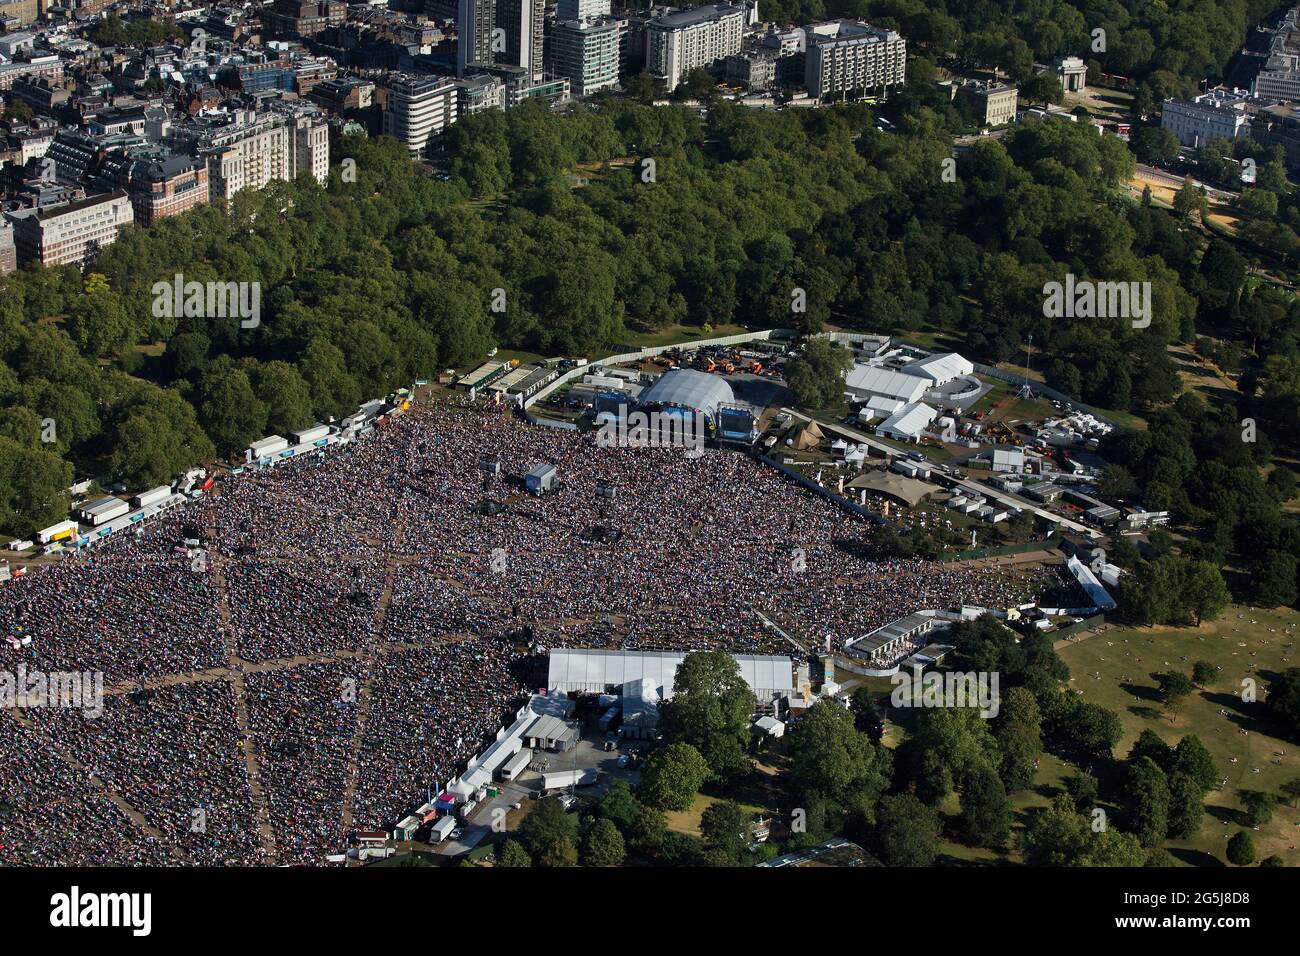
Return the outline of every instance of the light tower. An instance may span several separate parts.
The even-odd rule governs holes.
[[[617,499],[617,484],[607,480],[601,480],[596,483],[595,496],[597,501],[599,518],[599,524],[593,529],[592,536],[594,540],[611,543],[617,541],[621,536],[620,529],[609,523],[610,508]]]
[[[1018,394],[1021,398],[1033,398],[1033,393],[1030,386],[1029,375],[1030,360],[1032,353],[1032,334],[1029,334],[1028,339],[1026,361],[1023,382]]]
[[[483,496],[478,509],[482,514],[489,516],[495,515],[502,510],[502,504],[491,499],[490,494],[495,481],[501,473],[501,459],[497,455],[485,454],[479,457],[478,468],[483,477]]]

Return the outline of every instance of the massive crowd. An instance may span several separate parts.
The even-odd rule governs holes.
[[[712,648],[793,655],[835,646],[921,607],[1018,605],[1059,580],[1010,570],[870,558],[866,524],[739,453],[713,452],[691,458],[674,449],[599,448],[592,435],[528,425],[504,410],[452,398],[421,406],[344,447],[218,482],[215,494],[93,551],[35,571],[0,587],[0,635],[32,636],[29,647],[0,646],[0,669],[99,670],[115,693],[98,719],[68,710],[27,711],[23,722],[0,712],[0,780],[0,862],[269,862],[245,755],[252,755],[277,860],[317,864],[347,844],[346,819],[354,830],[390,826],[453,777],[521,702],[527,686],[517,637],[527,625],[534,647]],[[556,464],[560,488],[539,498],[523,492],[521,476],[541,461]],[[482,455],[501,456],[503,476],[486,482],[478,464]],[[198,563],[176,545],[198,533],[209,559]],[[60,823],[71,815],[92,839],[72,839]],[[596,525],[620,529],[614,542],[592,541]],[[492,516],[475,507],[487,496],[505,507]],[[596,497],[600,481],[616,485],[613,503]],[[145,822],[128,817],[108,794],[124,800]]]

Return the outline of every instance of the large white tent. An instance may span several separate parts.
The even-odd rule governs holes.
[[[566,693],[571,691],[603,693],[632,681],[644,680],[656,687],[663,688],[663,699],[671,699],[677,669],[686,656],[682,652],[659,651],[624,651],[569,649],[555,649],[550,652],[548,687]],[[762,702],[774,697],[793,693],[793,666],[790,657],[759,655],[732,655],[738,663],[742,676]]]

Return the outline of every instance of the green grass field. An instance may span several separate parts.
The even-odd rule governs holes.
[[[642,348],[656,346],[687,344],[706,339],[742,334],[747,330],[741,325],[729,323],[714,324],[710,333],[704,334],[701,326],[688,326],[676,325],[657,330],[645,332],[629,332],[626,338],[626,342]],[[601,350],[599,355],[608,354],[607,350]],[[588,357],[599,357],[593,353]]]
[[[1170,851],[1186,863],[1222,864],[1227,837],[1248,826],[1241,811],[1240,791],[1255,790],[1277,793],[1282,783],[1300,775],[1300,749],[1272,735],[1278,729],[1260,721],[1256,706],[1241,703],[1242,679],[1256,679],[1260,700],[1264,697],[1269,675],[1300,664],[1300,654],[1293,645],[1300,630],[1300,614],[1290,609],[1267,610],[1232,607],[1219,620],[1195,629],[1152,628],[1112,629],[1065,648],[1059,653],[1071,669],[1073,689],[1082,690],[1085,698],[1119,713],[1125,732],[1116,753],[1124,757],[1142,730],[1151,729],[1171,745],[1190,732],[1197,735],[1214,757],[1220,778],[1227,777],[1226,786],[1207,795],[1207,814],[1197,839],[1167,844]],[[1190,676],[1194,662],[1202,659],[1220,667],[1220,679],[1195,692],[1171,716],[1157,700],[1152,671],[1181,670]],[[1271,821],[1254,834],[1257,860],[1276,853],[1289,865],[1300,865],[1298,810],[1279,803]]]
[[[1187,865],[1223,866],[1227,837],[1249,827],[1241,807],[1241,790],[1278,793],[1282,784],[1300,775],[1300,748],[1274,735],[1278,729],[1264,724],[1240,698],[1242,678],[1254,676],[1262,700],[1270,675],[1300,663],[1300,649],[1289,647],[1300,633],[1300,613],[1290,609],[1254,610],[1244,607],[1231,607],[1220,620],[1198,628],[1113,628],[1059,650],[1072,672],[1071,688],[1120,715],[1124,732],[1115,754],[1125,758],[1139,735],[1148,728],[1172,745],[1187,734],[1197,734],[1214,758],[1220,779],[1227,777],[1226,786],[1207,795],[1205,818],[1196,839],[1164,844],[1177,859]],[[953,865],[1020,863],[1019,838],[1034,811],[1046,807],[1063,789],[1062,780],[1079,772],[1077,767],[1044,752],[1033,786],[1010,797],[1015,817],[1012,837],[1004,851],[974,848],[946,839],[939,862]],[[1275,853],[1290,867],[1300,864],[1300,810],[1279,802],[1270,821],[1254,833],[1257,861]],[[1158,701],[1152,672],[1178,669],[1189,675],[1199,659],[1219,666],[1220,679],[1194,692],[1171,716]],[[892,749],[905,738],[904,729],[887,718],[884,744]],[[845,684],[864,683],[879,695],[891,690],[887,678],[855,679]],[[940,809],[953,824],[960,808],[955,794]],[[1120,808],[1106,804],[1112,814]]]

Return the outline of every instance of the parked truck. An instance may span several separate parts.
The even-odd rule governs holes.
[[[453,817],[449,815],[442,817],[434,823],[431,829],[429,840],[430,843],[438,843],[446,839],[457,826],[457,820]]]
[[[543,774],[543,783],[542,788],[544,792],[550,792],[571,787],[591,785],[597,783],[598,771],[595,767],[580,770],[562,771]]]

